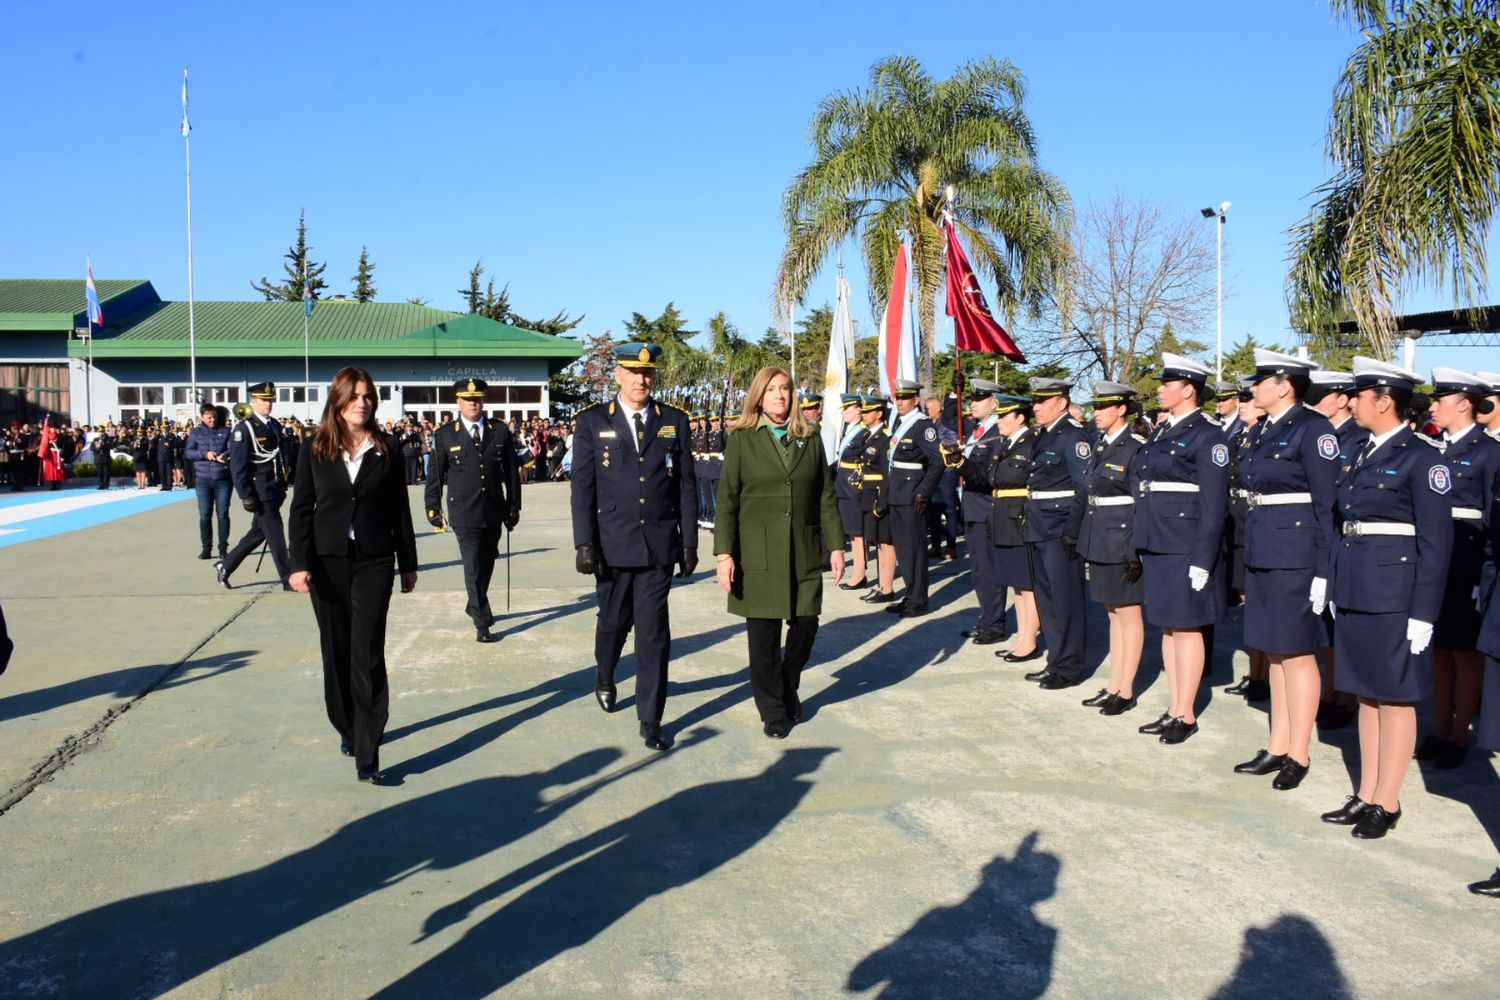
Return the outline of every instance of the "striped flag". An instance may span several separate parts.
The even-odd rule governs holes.
[[[881,393],[888,396],[894,395],[896,379],[916,379],[916,361],[915,346],[907,326],[908,296],[908,268],[906,247],[903,241],[893,264],[891,289],[879,334],[878,359]]]
[[[849,301],[850,288],[841,270],[837,278],[837,301],[831,329],[828,358],[824,378],[821,434],[825,445],[825,456],[831,465],[838,460],[838,447],[844,428],[842,417],[843,406],[841,396],[848,391],[849,371],[855,354],[854,333]]]
[[[303,297],[305,316],[310,317],[313,312],[315,299],[310,284],[306,283],[304,285]]]
[[[182,106],[181,135],[185,138],[189,136],[191,129],[188,116],[188,70],[186,66],[183,72],[182,95]]]
[[[88,321],[90,325],[102,328],[105,322],[92,270],[91,258],[86,258],[86,297]]]

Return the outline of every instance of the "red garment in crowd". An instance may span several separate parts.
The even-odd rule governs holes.
[[[38,457],[40,462],[42,482],[60,482],[64,480],[65,475],[60,452],[56,445],[57,431],[49,425],[45,425],[42,431],[38,449]]]

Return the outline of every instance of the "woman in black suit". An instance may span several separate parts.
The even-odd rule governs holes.
[[[399,567],[403,594],[416,587],[417,559],[400,450],[376,423],[377,388],[367,372],[351,365],[334,376],[320,423],[309,446],[301,448],[289,518],[291,573],[287,581],[294,590],[312,594],[323,656],[325,699],[329,720],[342,738],[341,752],[356,757],[357,780],[384,784],[378,753],[388,715],[388,694],[384,644],[395,560]]]

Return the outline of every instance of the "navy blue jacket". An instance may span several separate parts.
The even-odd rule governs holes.
[[[859,495],[861,511],[871,514],[878,502],[883,501],[887,494],[886,482],[889,433],[888,426],[882,423],[872,428],[868,428],[862,438],[861,471],[861,485]]]
[[[1013,547],[1025,544],[1024,530],[1027,483],[1030,477],[1032,456],[1036,441],[1036,430],[1028,425],[1014,440],[998,435],[981,442],[961,467],[966,493],[972,488],[986,491],[991,498],[993,511],[990,521],[990,534],[992,545]],[[1020,492],[1018,496],[998,495]]]
[[[229,428],[218,426],[211,428],[201,424],[189,431],[184,452],[184,459],[194,462],[195,481],[214,482],[229,477],[229,468],[227,464],[206,459],[206,454],[211,451],[223,456],[227,462],[231,433]]]
[[[945,468],[938,442],[938,432],[928,417],[920,416],[908,424],[899,438],[892,434],[887,475],[887,498],[890,505],[911,506],[919,495],[929,499],[934,495]],[[902,422],[903,418],[898,417],[892,427]],[[901,468],[902,464],[921,468]]]
[[[1474,587],[1479,586],[1488,592],[1494,575],[1494,566],[1487,553],[1488,534],[1494,517],[1494,504],[1500,491],[1500,443],[1486,435],[1482,427],[1475,426],[1456,442],[1447,442],[1442,457],[1451,470],[1453,485],[1450,500],[1454,511],[1479,511],[1479,518],[1453,516],[1454,541],[1448,576],[1450,591],[1456,591],[1460,600],[1466,600]]]
[[[865,442],[870,430],[861,425],[838,457],[835,478],[835,497],[840,500],[858,500],[860,492],[859,483]],[[841,434],[841,442],[848,429],[846,426]]]
[[[1350,471],[1339,487],[1339,511],[1344,522],[1391,522],[1416,526],[1415,536],[1344,535],[1335,550],[1331,599],[1338,608],[1373,613],[1403,613],[1412,619],[1435,624],[1441,607],[1452,543],[1451,514],[1452,474],[1435,444],[1403,426],[1368,459]]]
[[[433,433],[433,449],[424,492],[425,508],[430,513],[439,510],[445,484],[448,491],[448,522],[456,528],[485,528],[498,532],[511,512],[521,510],[521,488],[520,465],[509,429],[504,423],[485,417],[480,444],[476,446],[460,418],[443,424]]]
[[[1229,444],[1224,438],[1223,429],[1198,410],[1182,418],[1174,427],[1167,423],[1160,424],[1135,455],[1140,490],[1135,511],[1134,542],[1138,551],[1167,554],[1190,554],[1190,565],[1212,572],[1220,553],[1228,487]],[[1153,483],[1173,483],[1197,486],[1192,492],[1148,492]]]
[[[992,490],[982,472],[977,476],[972,477],[965,475],[961,506],[963,520],[965,524],[989,523],[994,513],[994,501],[991,495]],[[974,431],[966,427],[965,457],[959,473],[970,463],[983,468],[1003,456],[1007,440],[1001,434],[997,422],[993,422],[987,427],[983,428],[978,439],[973,438]]]
[[[1036,542],[1068,538],[1076,540],[1079,536],[1087,500],[1088,466],[1094,450],[1090,437],[1076,421],[1065,415],[1048,428],[1039,430],[1032,454],[1028,487],[1031,493],[1072,491],[1071,496],[1044,500],[1028,499],[1025,504],[1025,541]]]
[[[683,548],[697,548],[697,495],[688,413],[650,398],[645,408],[645,443],[638,455],[631,424],[617,400],[588,408],[577,415],[573,449],[571,499],[574,546],[592,544],[607,565],[621,567],[670,566],[681,560]]]
[[[281,452],[283,430],[278,421],[268,418],[262,422],[253,416],[237,423],[232,431],[229,451],[231,472],[235,491],[243,500],[255,495],[262,503],[275,507],[283,502],[287,490],[285,457]]]
[[[1273,424],[1267,416],[1257,424],[1253,439],[1238,465],[1239,478],[1252,495],[1245,528],[1245,566],[1261,569],[1313,569],[1315,577],[1329,578],[1333,548],[1337,541],[1333,513],[1336,499],[1340,446],[1330,422],[1320,412],[1296,403]],[[1311,503],[1268,505],[1258,503],[1258,497],[1291,493],[1310,493]]]
[[[1113,442],[1099,442],[1089,464],[1089,501],[1078,540],[1078,551],[1088,561],[1104,564],[1120,564],[1135,559],[1133,536],[1134,504],[1096,505],[1095,499],[1121,497],[1134,498],[1138,492],[1137,471],[1134,467],[1134,456],[1145,441],[1125,428]]]
[[[1359,425],[1351,416],[1342,424],[1335,428],[1334,432],[1340,444],[1339,468],[1337,480],[1340,485],[1369,440],[1370,434]]]

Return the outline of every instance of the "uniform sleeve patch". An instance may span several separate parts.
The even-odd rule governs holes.
[[[241,430],[236,430],[233,434],[233,440],[237,442],[243,440],[243,436]]]
[[[1092,453],[1090,445],[1086,442],[1080,441],[1075,445],[1075,453],[1079,459],[1088,459]]]
[[[1319,437],[1317,442],[1318,452],[1321,457],[1326,460],[1334,460],[1339,457],[1340,451],[1338,441],[1334,434],[1324,434]]]
[[[1221,467],[1227,466],[1229,459],[1229,449],[1226,444],[1220,443],[1213,446],[1211,452],[1211,458],[1214,463]]]
[[[934,428],[928,427],[925,431],[925,439],[930,442],[936,441],[937,436]]]
[[[1435,494],[1446,495],[1451,489],[1452,482],[1449,468],[1445,464],[1429,468],[1429,487]]]

